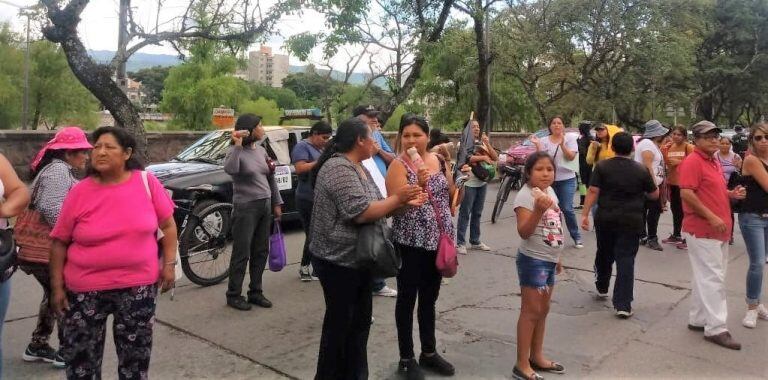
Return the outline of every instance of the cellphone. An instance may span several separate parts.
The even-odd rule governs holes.
[[[247,130],[237,130],[239,131],[235,131],[234,134],[237,138],[238,137],[242,138],[247,136],[251,133]]]

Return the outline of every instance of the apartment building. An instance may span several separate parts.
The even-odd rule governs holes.
[[[267,46],[261,46],[259,50],[249,52],[248,63],[245,75],[247,80],[266,84],[275,87],[282,87],[282,81],[289,73],[289,55],[273,54],[271,48]]]

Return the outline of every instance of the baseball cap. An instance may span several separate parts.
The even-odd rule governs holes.
[[[699,122],[698,122],[691,127],[691,130],[694,135],[701,135],[713,131],[720,133],[723,131],[713,123],[709,121],[704,120]]]
[[[360,105],[354,108],[353,111],[353,117],[355,117],[364,114],[371,117],[376,116],[380,113],[379,112],[376,108],[375,106],[368,104],[370,105]]]

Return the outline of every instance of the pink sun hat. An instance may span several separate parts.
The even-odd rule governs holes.
[[[31,164],[31,169],[34,171],[40,163],[45,155],[46,152],[50,150],[78,150],[93,149],[93,147],[88,141],[85,132],[80,128],[76,126],[67,126],[62,128],[55,134],[54,138],[47,142],[37,154]]]

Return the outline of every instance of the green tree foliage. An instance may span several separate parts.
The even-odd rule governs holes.
[[[248,113],[252,113],[262,117],[262,123],[265,125],[278,125],[283,112],[279,107],[275,101],[261,97],[254,100],[250,100],[243,102],[239,105],[237,110],[239,114]]]
[[[8,129],[16,127],[20,120],[22,108],[23,74],[23,55],[21,49],[20,38],[11,31],[9,24],[0,24],[0,128],[4,129]]]
[[[168,77],[171,67],[165,66],[155,66],[153,67],[141,69],[135,72],[129,72],[128,77],[133,79],[142,83],[143,92],[146,94],[146,102],[150,104],[159,104],[162,99],[162,92],[164,88],[164,80]]]
[[[165,82],[160,105],[160,111],[176,114],[172,123],[174,127],[179,126],[185,129],[198,130],[212,129],[211,121],[213,108],[223,106],[237,109],[240,103],[250,99],[250,89],[246,82],[233,76],[239,62],[230,54],[222,53],[225,49],[221,48],[220,43],[202,40],[198,40],[190,44],[189,50],[191,55],[188,61],[171,69]]]
[[[261,98],[274,100],[278,107],[282,109],[297,109],[302,108],[305,106],[303,101],[298,97],[294,91],[288,88],[277,88],[259,83],[250,83],[249,85],[251,93],[252,101]]]

